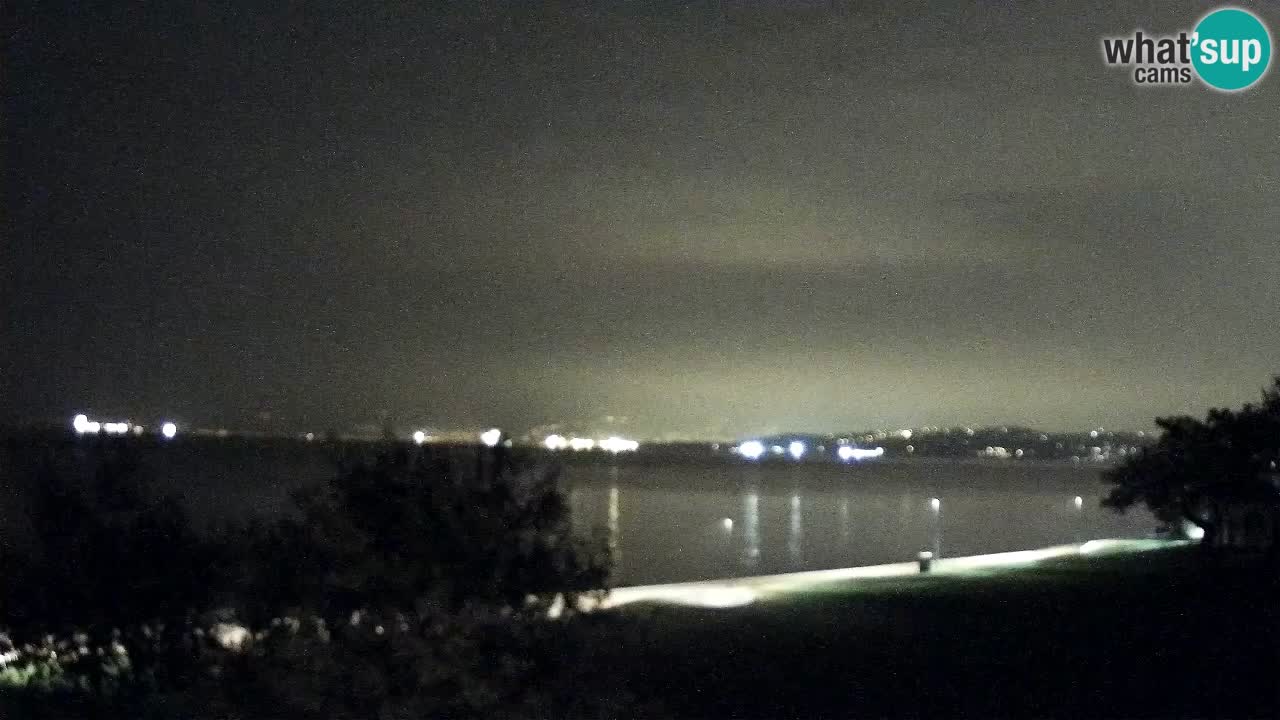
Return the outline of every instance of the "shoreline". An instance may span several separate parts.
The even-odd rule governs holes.
[[[1044,548],[935,559],[929,572],[921,572],[916,561],[710,580],[615,587],[608,590],[604,600],[588,603],[581,609],[610,609],[638,603],[647,603],[708,608],[726,608],[747,605],[765,599],[809,591],[824,586],[851,581],[911,577],[955,576],[976,572],[1017,568],[1055,559],[1125,553],[1136,553],[1182,546],[1189,541],[1175,540],[1106,538],[1090,540],[1082,543],[1052,546]]]

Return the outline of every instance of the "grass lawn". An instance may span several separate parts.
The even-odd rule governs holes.
[[[590,615],[564,629],[591,649],[582,666],[597,671],[570,693],[598,695],[596,686],[625,684],[640,702],[624,711],[682,718],[733,717],[789,718],[913,716],[920,717],[1280,717],[1280,614],[1276,609],[1277,570],[1256,557],[1210,554],[1185,546],[1138,552],[1060,557],[1018,567],[802,584],[770,581],[772,589],[747,606],[717,609],[638,603]],[[0,695],[0,717],[104,717],[108,707],[34,694]],[[200,707],[201,699],[192,695],[185,705]],[[163,717],[191,717],[185,712]]]
[[[1062,558],[1006,570],[835,583],[768,597],[742,608],[712,609],[665,606],[632,606],[620,612],[644,617],[643,628],[616,644],[607,659],[643,696],[657,699],[677,717],[975,716],[1194,717],[1221,716],[1276,717],[1280,709],[1280,641],[1274,568],[1268,572],[1260,559],[1234,556],[1210,560],[1200,548],[1178,547],[1143,552]]]

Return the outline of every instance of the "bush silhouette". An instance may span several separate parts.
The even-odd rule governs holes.
[[[591,651],[585,628],[606,618],[548,623],[548,611],[554,606],[573,616],[578,594],[604,588],[608,574],[606,545],[575,537],[555,469],[526,466],[504,448],[439,453],[395,449],[341,471],[329,482],[295,494],[298,517],[219,529],[211,539],[198,537],[176,500],[156,497],[127,440],[91,439],[88,478],[50,457],[37,465],[32,519],[36,549],[27,555],[7,554],[2,613],[15,645],[23,648],[26,676],[48,686],[84,690],[128,714],[159,704],[191,714],[217,708],[290,717],[441,715],[472,718],[506,711],[537,715],[582,714],[631,702],[622,690],[584,696],[574,690],[590,675],[600,688],[610,683],[582,658]]]
[[[1156,422],[1162,431],[1160,439],[1105,474],[1105,479],[1114,486],[1102,504],[1120,511],[1141,503],[1167,524],[1186,520],[1204,528],[1206,544],[1214,545],[1221,529],[1223,504],[1240,500],[1275,505],[1280,498],[1273,482],[1280,459],[1280,376],[1263,392],[1260,404],[1247,403],[1240,409],[1211,409],[1203,420],[1185,416],[1159,418]]]

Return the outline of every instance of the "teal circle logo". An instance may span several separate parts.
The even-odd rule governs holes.
[[[1271,54],[1271,38],[1266,26],[1254,15],[1244,10],[1233,8],[1224,8],[1209,13],[1197,24],[1192,40],[1192,63],[1200,78],[1211,87],[1225,91],[1236,91],[1250,87],[1264,75],[1268,67]]]

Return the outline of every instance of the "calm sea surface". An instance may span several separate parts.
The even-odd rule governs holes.
[[[615,563],[614,583],[628,585],[843,567],[912,560],[921,549],[952,556],[1035,548],[1105,537],[1140,537],[1153,531],[1155,521],[1142,511],[1120,516],[1097,506],[1105,492],[1096,467],[1015,462],[931,461],[873,461],[847,466],[815,463],[754,465],[706,458],[690,463],[641,455],[615,463],[602,457],[589,461],[568,457],[563,476],[578,529],[608,537]],[[144,466],[166,492],[177,493],[200,524],[290,512],[290,491],[334,476],[336,465],[331,453],[306,444],[207,442],[170,443],[144,452]],[[0,484],[0,543],[21,543],[27,503],[19,486],[8,480]],[[0,478],[14,476],[6,459],[0,457]]]
[[[957,556],[1043,547],[1106,537],[1142,537],[1154,530],[1154,519],[1140,511],[1121,516],[1098,506],[1104,491],[1097,469],[1057,465],[988,465],[947,462],[844,466],[815,465],[758,467],[738,465],[645,467],[572,466],[567,469],[575,521],[583,531],[597,529],[609,538],[617,584],[625,585],[833,568],[913,560],[921,549]]]

